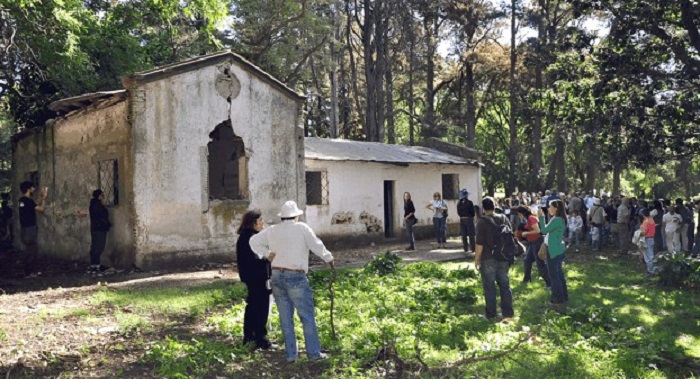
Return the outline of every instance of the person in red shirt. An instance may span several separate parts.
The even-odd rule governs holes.
[[[656,224],[654,220],[650,215],[650,211],[648,209],[644,209],[642,213],[644,217],[644,220],[640,227],[640,231],[641,235],[645,238],[646,246],[644,253],[644,258],[646,265],[647,271],[647,275],[651,276],[655,274],[655,269],[653,264],[654,254],[654,244],[656,232]]]
[[[536,262],[539,275],[543,278],[548,288],[550,287],[550,280],[545,261],[538,257],[538,252],[545,238],[540,234],[539,222],[536,216],[532,214],[531,210],[527,207],[522,205],[517,208],[517,212],[521,219],[524,220],[525,230],[521,233],[527,242],[527,247],[524,259],[524,276],[522,282],[527,283],[531,282],[531,274],[533,262]]]

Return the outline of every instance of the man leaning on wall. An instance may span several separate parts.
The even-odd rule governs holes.
[[[38,252],[37,239],[38,235],[37,218],[37,212],[44,213],[45,209],[45,201],[48,194],[48,187],[43,187],[40,192],[38,201],[34,201],[33,197],[35,190],[34,182],[28,181],[20,183],[20,190],[23,194],[18,201],[20,228],[20,238],[25,247],[23,257],[24,264],[25,278],[34,278],[42,274],[37,265],[36,260]]]

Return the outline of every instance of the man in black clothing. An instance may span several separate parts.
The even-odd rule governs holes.
[[[20,189],[23,195],[19,200],[18,204],[20,227],[20,237],[22,242],[25,246],[24,255],[24,269],[26,278],[33,278],[42,274],[36,267],[36,259],[38,250],[37,243],[37,235],[38,233],[36,212],[43,213],[46,209],[44,203],[48,193],[48,187],[42,188],[37,203],[32,199],[35,191],[35,185],[30,181],[25,181],[20,184]]]
[[[464,252],[475,252],[475,225],[474,227],[475,210],[473,202],[468,199],[469,192],[465,189],[460,190],[460,199],[457,205],[457,211],[460,218],[460,229]]]
[[[101,265],[100,259],[106,245],[107,234],[111,227],[111,223],[109,219],[109,213],[103,202],[105,198],[104,192],[100,188],[93,191],[89,207],[91,230],[90,265],[86,273],[96,276],[100,276],[114,273],[114,269]]]

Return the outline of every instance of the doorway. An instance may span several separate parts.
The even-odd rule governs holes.
[[[392,238],[395,236],[394,231],[394,181],[384,181],[384,222],[385,238]]]

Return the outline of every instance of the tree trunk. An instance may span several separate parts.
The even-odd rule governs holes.
[[[334,37],[331,41],[329,46],[331,62],[330,73],[329,78],[331,86],[330,91],[331,89],[330,132],[331,138],[337,138],[339,134],[338,126],[339,124],[338,90],[336,75],[337,52],[335,50],[335,44],[338,39],[338,32],[336,22],[336,12],[333,12],[332,19],[332,24]]]
[[[515,179],[517,159],[517,96],[516,91],[517,87],[516,80],[516,67],[517,63],[516,48],[516,5],[517,0],[511,0],[511,39],[510,62],[510,106],[509,129],[509,165],[508,184],[506,190],[506,196],[512,194],[515,188]]]
[[[476,86],[473,67],[472,63],[466,63],[465,68],[465,80],[466,92],[465,96],[466,100],[466,124],[467,134],[466,145],[471,148],[475,148],[476,113],[475,94]],[[512,119],[515,115],[510,115]]]
[[[426,33],[426,76],[425,99],[425,114],[421,131],[422,138],[439,137],[440,135],[435,124],[434,107],[434,100],[435,96],[434,87],[435,68],[434,59],[436,51],[436,40],[435,36],[438,22],[437,17],[434,13],[430,12],[426,17],[424,21],[424,26]]]

